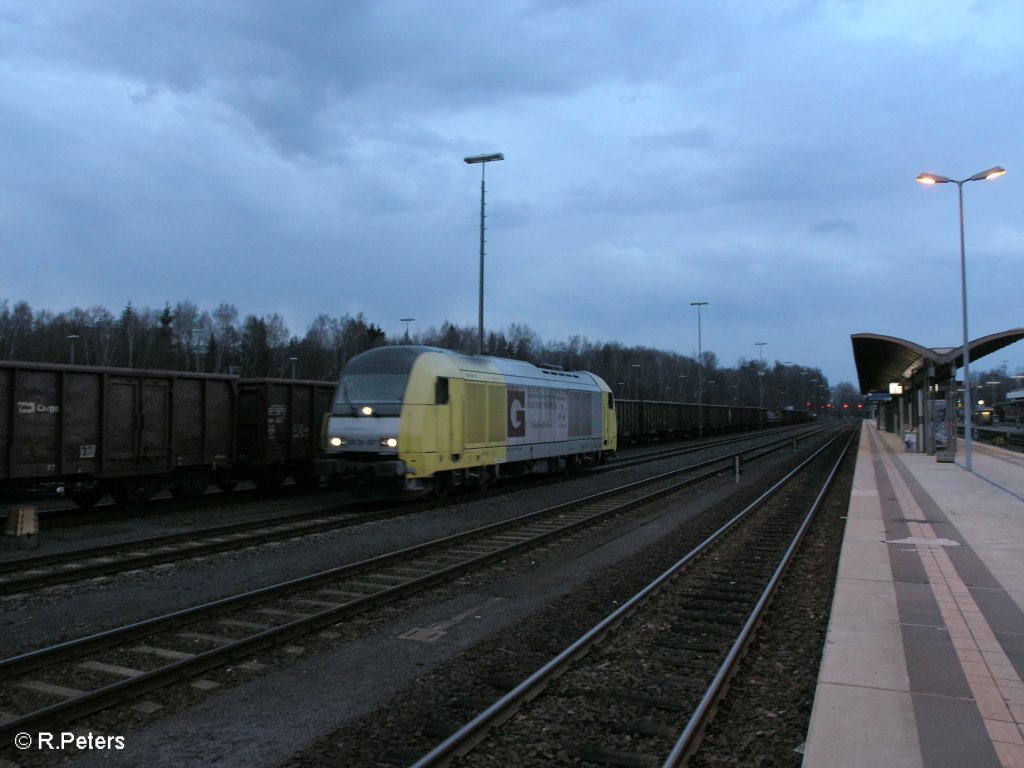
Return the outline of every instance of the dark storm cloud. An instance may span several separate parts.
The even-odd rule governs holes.
[[[768,341],[764,355],[823,366],[833,379],[853,379],[848,334],[867,330],[939,345],[956,342],[958,319],[905,300],[908,292],[942,308],[957,298],[956,188],[924,189],[912,181],[923,169],[961,177],[1000,162],[1012,171],[1005,179],[965,189],[971,269],[1012,271],[1024,252],[1014,175],[1024,170],[1016,132],[1024,69],[1016,33],[1023,11],[1009,3],[784,2],[771,4],[586,1],[475,4],[459,1],[140,2],[20,3],[0,1],[0,223],[8,269],[1,297],[47,308],[191,300],[208,309],[225,300],[257,314],[281,311],[299,336],[314,315],[363,312],[387,328],[408,315],[425,326],[474,321],[480,173],[463,156],[501,150],[507,159],[488,168],[488,327],[524,322],[546,339],[579,335],[690,352],[696,332],[688,301],[707,300],[706,337],[724,363],[756,353],[753,341]],[[1019,325],[1009,281],[972,281],[977,335]]]

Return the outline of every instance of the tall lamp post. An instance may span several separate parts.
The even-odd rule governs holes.
[[[479,336],[478,347],[478,354],[483,354],[484,334],[484,267],[485,245],[485,167],[488,162],[505,160],[502,153],[492,153],[467,157],[463,160],[468,164],[481,164],[480,236],[479,259],[480,263],[479,276],[479,306],[478,329]]]
[[[789,386],[790,366],[792,366],[792,361],[784,361],[784,365],[786,366],[786,387],[785,408],[788,409],[790,408],[789,395]]]
[[[763,409],[763,379],[764,375],[763,360],[763,348],[766,344],[766,342],[756,342],[755,345],[759,347],[759,365],[758,369],[759,409]]]
[[[415,320],[415,318],[407,317],[403,318],[400,318],[400,322],[406,323],[405,336],[405,342],[408,344],[410,340],[409,328],[409,324]]]
[[[701,324],[701,307],[709,303],[705,301],[696,301],[689,304],[697,307],[698,321],[698,437],[702,438],[703,422],[703,412],[702,405],[703,401],[702,378],[702,368],[703,364],[702,355],[702,341],[701,337],[702,333]]]
[[[965,467],[967,471],[972,472],[972,429],[973,425],[969,371],[970,356],[969,351],[966,276],[963,200],[963,184],[972,181],[986,180],[996,178],[1007,173],[1000,165],[986,170],[975,174],[967,179],[957,180],[931,173],[922,173],[917,176],[916,181],[928,185],[951,183],[956,184],[958,189],[960,240],[961,293],[962,297],[962,347],[964,386],[964,399]]]
[[[67,338],[70,342],[70,346],[69,361],[72,366],[75,362],[75,343],[79,336],[78,334],[68,334]]]

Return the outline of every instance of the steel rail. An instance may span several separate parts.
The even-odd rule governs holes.
[[[854,435],[850,435],[847,444],[834,464],[799,528],[735,642],[730,649],[715,676],[668,756],[662,764],[662,768],[677,768],[684,765],[697,749],[704,731],[710,722],[715,704],[722,698],[728,682],[734,675],[745,652],[784,574],[805,536],[849,451]]]
[[[649,584],[551,660],[413,764],[412,768],[449,765],[456,758],[469,752],[484,738],[491,729],[508,719],[524,704],[538,695],[548,684],[566,671],[574,662],[583,657],[597,644],[661,590],[681,571],[734,527],[771,498],[842,436],[837,434],[767,490]]]

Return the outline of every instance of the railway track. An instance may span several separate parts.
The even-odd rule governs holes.
[[[111,706],[144,693],[338,623],[421,590],[450,581],[466,573],[579,530],[730,469],[734,460],[728,455],[604,493],[375,558],[50,647],[0,661],[0,697],[5,703],[5,721],[0,726],[3,735],[57,725]],[[775,444],[748,451],[748,459],[779,448]]]
[[[387,509],[374,512],[330,513],[312,516],[308,513],[281,516],[267,520],[250,521],[181,533],[117,543],[57,554],[21,559],[0,563],[0,595],[142,568],[184,559],[230,551],[294,537],[310,535],[409,513],[411,509]]]
[[[159,565],[186,559],[231,551],[275,541],[320,533],[433,508],[437,501],[365,512],[346,512],[335,503],[326,504],[320,514],[302,513],[135,540],[35,557],[25,557],[0,563],[0,595],[8,594]],[[751,435],[653,451],[617,461],[599,471],[611,471],[697,452],[751,442]],[[752,460],[767,450],[816,434],[818,429],[783,430],[779,434],[757,435],[753,445],[728,455],[730,459]]]
[[[421,758],[413,766],[539,765],[581,761],[585,764],[635,766],[679,766],[691,756],[760,619],[849,448],[850,436],[839,435],[602,621]],[[827,472],[819,468],[827,460]]]

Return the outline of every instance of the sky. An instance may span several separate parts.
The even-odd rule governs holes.
[[[462,162],[468,156],[501,151],[505,160],[486,164],[485,330],[525,324],[547,342],[579,337],[696,355],[700,300],[700,344],[726,366],[759,358],[820,368],[833,384],[857,381],[850,334],[889,334],[931,347],[957,346],[962,338],[957,187],[914,183],[925,170],[960,180],[999,164],[1005,177],[963,185],[970,338],[1022,326],[1024,143],[1024,5],[1014,0],[714,0],[550,0],[485,3],[456,0],[33,0],[0,2],[0,297],[55,312],[100,305],[117,314],[127,303],[155,310],[187,300],[211,312],[226,301],[245,315],[282,314],[293,335],[302,336],[315,316],[363,315],[393,336],[439,326],[446,321],[475,328],[478,314],[481,166]],[[971,364],[1024,373],[1024,342]]]

